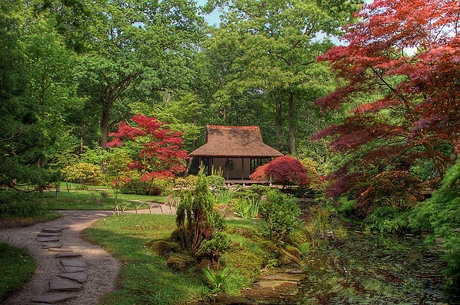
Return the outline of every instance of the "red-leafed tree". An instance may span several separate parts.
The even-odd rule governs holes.
[[[138,159],[128,165],[128,169],[139,170],[142,174],[141,181],[147,181],[156,177],[175,177],[175,173],[185,171],[183,160],[187,157],[187,153],[180,148],[183,142],[181,133],[171,130],[163,128],[164,125],[168,125],[168,123],[159,121],[153,117],[146,117],[142,115],[136,115],[131,119],[135,124],[135,126],[130,126],[123,122],[120,123],[118,132],[109,134],[114,137],[112,141],[108,143],[108,147],[114,147],[121,146],[128,141],[136,144],[140,146],[138,155]]]
[[[276,159],[265,165],[258,167],[254,173],[250,177],[254,180],[261,180],[265,177],[272,177],[274,183],[280,183],[284,186],[290,184],[301,184],[309,180],[304,167],[300,161],[291,157],[287,156],[276,158]]]
[[[317,59],[330,62],[337,75],[345,85],[316,102],[326,111],[339,108],[347,104],[355,106],[342,124],[330,126],[316,134],[316,138],[329,136],[333,138],[331,149],[338,152],[348,153],[353,152],[355,158],[349,158],[335,175],[337,180],[332,189],[335,195],[351,190],[358,183],[372,178],[371,172],[377,174],[388,168],[404,170],[419,160],[429,160],[435,165],[438,175],[442,177],[449,165],[457,158],[460,148],[460,46],[459,25],[460,3],[456,0],[376,0],[371,4],[366,4],[355,14],[362,22],[346,26],[347,33],[344,37],[346,45],[333,48]],[[360,97],[363,102],[356,106]]]

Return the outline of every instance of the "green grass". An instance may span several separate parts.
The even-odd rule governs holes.
[[[4,243],[0,243],[0,302],[6,299],[12,293],[20,290],[31,278],[35,268],[35,263],[28,253],[27,249],[16,248]]]
[[[174,272],[165,266],[166,259],[157,255],[146,246],[151,240],[168,238],[172,231],[176,228],[175,217],[166,215],[128,215],[114,216],[97,221],[94,225],[85,231],[85,239],[100,245],[121,262],[119,289],[107,295],[101,304],[185,304],[193,300],[202,298],[208,295],[209,291],[200,278],[195,275],[178,272]]]
[[[76,210],[113,210],[115,207],[115,193],[110,189],[102,190],[72,190],[69,192],[61,187],[60,197],[56,197],[56,193],[54,191],[45,193],[45,198],[42,200],[47,204],[50,209],[60,209],[65,210],[69,209]],[[130,200],[151,201],[163,202],[167,200],[165,196],[150,196],[127,194],[118,193],[118,205],[124,206],[130,202]],[[101,196],[103,192],[109,194],[108,198]],[[100,199],[100,205],[95,205],[96,199]],[[127,209],[134,209],[134,205],[129,205]],[[135,203],[137,207],[139,203]]]
[[[157,239],[167,239],[176,228],[175,216],[165,215],[145,215],[128,215],[114,216],[99,220],[83,234],[86,239],[101,246],[109,252],[118,260],[122,262],[120,273],[119,289],[109,294],[101,304],[185,304],[195,300],[208,297],[211,292],[204,282],[200,273],[193,273],[193,270],[187,273],[175,272],[165,266],[166,259],[157,255],[146,246],[150,241]],[[229,220],[228,225],[231,239],[238,244],[222,257],[222,264],[228,266],[231,272],[224,285],[225,291],[230,294],[237,294],[244,287],[251,285],[261,269],[268,255],[258,243],[261,239],[256,233],[260,225],[260,221],[248,220]]]

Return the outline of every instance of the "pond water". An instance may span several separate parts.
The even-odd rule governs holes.
[[[431,249],[424,245],[422,239],[416,236],[402,236],[375,234],[362,232],[350,231],[344,240],[330,241],[328,246],[314,250],[308,260],[306,278],[300,285],[296,303],[301,304],[458,304],[452,295],[447,297],[443,292],[446,278],[442,271],[446,267],[440,258],[441,253],[436,249]]]

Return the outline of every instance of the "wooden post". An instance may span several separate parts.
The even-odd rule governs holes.
[[[244,158],[242,158],[242,162],[241,167],[242,170],[241,175],[241,179],[244,180]]]

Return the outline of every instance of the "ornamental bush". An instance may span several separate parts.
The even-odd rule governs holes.
[[[293,197],[283,194],[278,189],[273,189],[266,193],[266,200],[261,201],[260,212],[264,220],[265,232],[268,235],[274,240],[279,241],[284,237],[300,226],[300,222],[298,218],[301,213],[301,211],[297,204],[297,200]]]
[[[176,221],[178,228],[179,241],[184,249],[193,254],[197,254],[201,251],[203,242],[212,240],[218,232],[222,231],[225,227],[224,219],[220,216],[218,212],[214,210],[214,197],[209,189],[206,176],[200,171],[194,192],[188,191],[184,192],[181,196],[181,200],[176,213]]]
[[[99,166],[92,164],[83,162],[79,162],[72,165],[66,166],[62,171],[61,169],[62,176],[65,181],[70,182],[82,184],[97,184],[101,183],[102,177],[102,172]]]
[[[288,185],[300,185],[306,183],[310,180],[306,172],[304,167],[300,161],[291,157],[287,156],[276,158],[276,159],[265,165],[258,167],[252,175],[250,175],[250,178],[257,181],[266,180],[271,177],[274,180],[271,182],[282,184],[283,186]]]

